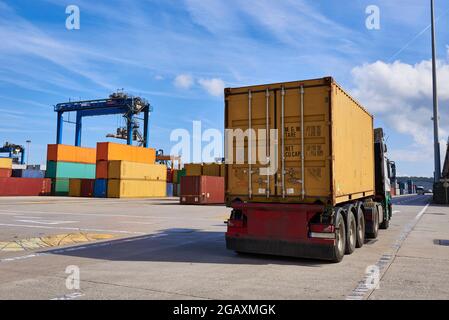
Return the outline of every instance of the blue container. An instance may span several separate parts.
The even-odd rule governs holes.
[[[45,178],[45,171],[40,170],[28,169],[13,169],[12,173],[12,177],[29,178]]]
[[[172,183],[167,183],[166,186],[166,196],[169,197],[173,197],[174,195],[174,184]]]
[[[107,179],[96,179],[94,185],[94,197],[99,198],[106,198],[107,196]]]

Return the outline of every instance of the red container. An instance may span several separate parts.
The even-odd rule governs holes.
[[[225,201],[224,177],[205,176],[185,176],[181,178],[181,187],[180,204],[223,204]]]
[[[0,178],[0,196],[33,196],[50,195],[51,191],[51,179],[43,178]]]
[[[108,177],[108,161],[101,160],[96,162],[96,179],[107,179]]]
[[[82,179],[81,182],[81,191],[80,196],[83,197],[93,197],[94,191],[94,187],[95,179]]]
[[[167,183],[173,183],[173,178],[174,170],[173,170],[169,168],[167,168]]]
[[[12,169],[0,168],[0,178],[8,178],[12,176]]]

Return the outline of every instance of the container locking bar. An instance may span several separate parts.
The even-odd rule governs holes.
[[[301,172],[302,200],[306,199],[305,198],[305,158],[304,139],[305,141],[304,134],[305,133],[304,126],[304,95],[305,93],[304,86],[301,86],[300,89],[301,99],[300,97],[301,111],[301,158],[302,168],[301,166],[302,174]]]
[[[252,197],[252,93],[250,89],[248,92],[248,146],[248,193],[250,200]]]
[[[269,142],[270,135],[269,128],[270,130],[269,119],[269,108],[270,92],[268,88],[266,91],[266,150],[267,162],[268,166],[271,166],[270,161],[270,140]],[[270,196],[270,176],[271,172],[267,172],[267,184],[266,195],[268,199]]]
[[[285,88],[286,87],[282,86],[281,93],[281,122],[282,130],[281,128],[282,134],[281,142],[282,162],[282,177],[281,175],[282,181],[281,179],[282,187],[282,198],[285,198],[286,194],[285,183]]]

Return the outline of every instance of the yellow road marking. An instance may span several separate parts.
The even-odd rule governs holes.
[[[108,234],[84,233],[68,233],[66,234],[52,235],[48,236],[18,240],[6,242],[0,242],[0,252],[10,252],[27,251],[39,249],[63,246],[87,242],[103,240],[114,238],[114,235]]]

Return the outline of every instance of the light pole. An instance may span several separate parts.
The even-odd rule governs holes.
[[[438,102],[437,80],[436,61],[436,42],[435,19],[434,0],[431,0],[431,10],[432,42],[432,59],[433,93],[433,113],[434,135],[434,159],[435,167],[434,178],[435,182],[439,182],[441,177],[441,160],[440,156],[439,133],[439,125]]]
[[[27,160],[26,164],[28,168],[29,162],[30,148],[31,140],[28,140],[26,141],[27,145],[27,150],[26,148],[27,156]]]

